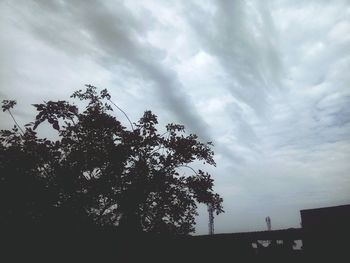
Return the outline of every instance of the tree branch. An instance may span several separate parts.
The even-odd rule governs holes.
[[[131,121],[125,112],[119,107],[110,99],[107,100],[112,103],[116,108],[117,106],[117,109],[123,113],[129,122],[133,131],[134,131],[134,129],[133,125]]]
[[[12,118],[16,125],[20,130],[22,133],[22,135],[24,135],[24,131],[23,130],[17,122],[10,110],[11,109],[7,109],[7,110]]]

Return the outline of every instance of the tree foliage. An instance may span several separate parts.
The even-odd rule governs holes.
[[[115,226],[129,230],[159,233],[186,234],[193,232],[198,203],[211,204],[218,215],[222,211],[222,199],[213,190],[213,180],[207,172],[201,170],[195,171],[188,165],[197,160],[215,166],[211,142],[201,143],[195,134],[186,135],[184,126],[172,123],[167,125],[164,133],[160,134],[157,129],[157,116],[150,111],[145,111],[143,117],[128,130],[112,114],[111,97],[105,89],[100,92],[94,87],[87,84],[87,90],[77,90],[71,97],[85,102],[86,106],[82,111],[77,106],[66,101],[51,101],[33,105],[37,111],[36,119],[26,125],[22,134],[18,129],[18,124],[11,130],[0,130],[0,201],[2,211],[1,221],[42,223],[53,217],[55,221],[64,220],[80,222],[84,220],[100,226]],[[57,140],[40,138],[37,132],[37,128],[47,122],[57,134]],[[3,101],[3,111],[9,111],[15,105],[15,101]],[[187,175],[179,174],[185,170]]]

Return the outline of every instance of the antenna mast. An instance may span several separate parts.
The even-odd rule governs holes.
[[[208,204],[209,221],[208,225],[209,231],[209,235],[213,235],[214,233],[214,209],[212,204]]]
[[[269,216],[265,218],[265,219],[267,226],[268,231],[272,230],[271,229],[271,220]]]

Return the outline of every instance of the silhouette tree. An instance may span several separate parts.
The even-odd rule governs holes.
[[[114,226],[131,231],[142,231],[158,233],[185,234],[193,232],[198,203],[211,204],[217,214],[222,212],[222,198],[213,191],[213,180],[209,174],[201,170],[196,171],[188,165],[197,160],[215,166],[211,142],[201,143],[195,134],[186,135],[184,126],[171,123],[166,126],[166,131],[161,135],[157,130],[157,116],[147,110],[137,123],[131,123],[131,129],[127,129],[111,114],[113,102],[107,90],[98,91],[95,87],[87,84],[87,89],[76,91],[71,97],[85,102],[85,107],[81,112],[77,106],[66,101],[51,101],[33,105],[38,112],[34,121],[25,125],[25,130],[20,130],[18,123],[12,130],[1,130],[0,135],[0,185],[1,222],[27,222],[41,224],[59,218],[63,222],[62,216],[67,217],[69,222],[76,221],[78,225],[84,220],[99,226]],[[45,138],[39,138],[36,130],[38,126],[47,122],[57,132],[56,141]],[[9,112],[16,103],[12,101],[3,101],[2,109]],[[180,175],[180,169],[188,169],[189,175]]]

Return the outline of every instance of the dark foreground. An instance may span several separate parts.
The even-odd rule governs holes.
[[[102,230],[52,229],[45,229],[33,228],[29,230],[14,230],[7,229],[1,239],[3,243],[1,247],[1,262],[10,262],[3,260],[5,257],[18,262],[50,262],[54,261],[69,262],[271,262],[348,262],[347,252],[332,250],[315,251],[311,253],[304,251],[289,250],[282,247],[270,247],[270,249],[260,250],[254,249],[248,241],[229,239],[224,237],[204,236],[197,237],[193,236],[181,237],[153,235],[141,233],[137,234],[132,234],[109,229]]]

